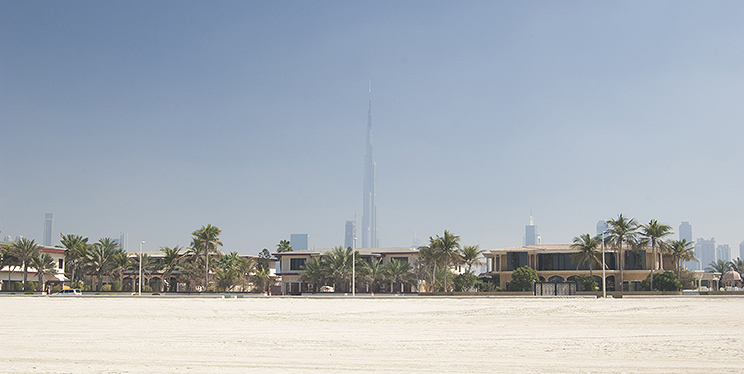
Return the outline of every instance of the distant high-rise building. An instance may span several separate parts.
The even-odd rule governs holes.
[[[344,248],[354,248],[355,246],[354,240],[356,239],[356,224],[355,220],[347,220],[345,226],[345,233]]]
[[[120,235],[119,243],[123,251],[128,252],[128,233],[124,232],[123,231]]]
[[[721,244],[723,245],[718,245],[716,249],[716,261],[721,260],[727,262],[731,261],[731,250],[728,244]]]
[[[692,228],[689,222],[688,221],[684,221],[680,224],[679,229],[679,240],[687,240],[687,241],[692,243]]]
[[[742,241],[739,246],[739,258],[744,258],[744,241]]]
[[[695,245],[695,254],[696,258],[700,261],[696,270],[705,270],[709,265],[711,263],[716,261],[716,252],[715,239],[706,240],[702,238],[698,238]]]
[[[692,234],[692,227],[688,221],[683,221],[680,225],[678,230],[679,236],[679,240],[686,240],[690,243],[693,243]],[[685,268],[692,270],[699,269],[700,263],[696,261],[685,261],[684,264]]]
[[[12,242],[12,237],[10,235],[6,235],[4,239],[4,241],[8,242]],[[744,245],[744,242],[743,243]]]
[[[596,228],[597,236],[600,237],[601,237],[602,233],[608,230],[609,227],[608,226],[606,221],[604,220],[599,220],[597,223]]]
[[[293,250],[297,251],[302,250],[307,250],[308,248],[309,234],[290,234],[290,244]]]
[[[53,213],[46,213],[45,216],[44,235],[42,245],[47,246],[52,246],[53,224]]]
[[[525,226],[525,245],[533,245],[540,244],[539,235],[537,234],[537,230],[536,225],[534,225],[533,215],[530,215],[530,224]]]
[[[370,80],[369,93],[369,102],[368,119],[366,141],[366,150],[364,172],[363,199],[362,230],[362,248],[375,248],[379,247],[377,216],[376,193],[376,165],[374,161],[373,152],[372,118],[371,111],[371,82]]]

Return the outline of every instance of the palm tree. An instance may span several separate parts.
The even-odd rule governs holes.
[[[245,257],[239,257],[237,261],[236,268],[242,276],[241,278],[242,282],[242,291],[246,293],[248,288],[247,285],[247,280],[256,270],[254,259]],[[268,271],[268,267],[266,270]]]
[[[280,253],[285,252],[289,252],[293,251],[291,244],[289,240],[281,240],[277,246],[277,252]]]
[[[329,279],[328,268],[325,263],[324,257],[314,257],[304,262],[304,271],[300,277],[301,280],[316,285],[326,285]],[[268,269],[263,267],[259,267],[259,273],[265,269],[268,271]]]
[[[467,246],[463,247],[460,251],[460,256],[463,264],[467,265],[466,273],[471,273],[472,266],[477,265],[484,265],[485,263],[480,260],[481,255],[485,252],[485,250],[481,250],[478,244],[474,246]]]
[[[109,272],[113,266],[113,258],[119,245],[111,238],[107,237],[106,238],[102,238],[91,246],[87,261],[88,265],[97,276],[97,284],[96,291],[101,291],[103,280],[103,276]]]
[[[270,271],[267,267],[260,267],[255,269],[255,277],[259,282],[261,288],[263,292],[269,293],[271,284],[272,277]]]
[[[724,274],[732,264],[729,262],[719,259],[717,261],[709,263],[708,267],[706,269],[707,272],[719,273]]]
[[[170,291],[170,282],[173,272],[179,269],[182,256],[180,252],[182,248],[178,245],[172,248],[164,246],[159,249],[164,252],[163,263],[163,268],[164,272],[163,275],[164,283],[166,286],[165,292]]]
[[[743,260],[739,257],[737,257],[737,258],[731,261],[731,264],[734,268],[740,275],[744,276],[744,260]]]
[[[401,283],[401,292],[403,292],[403,286],[411,284],[415,281],[415,275],[411,271],[411,266],[408,262],[393,259],[383,267],[386,280],[391,283],[391,287],[390,292],[393,292],[395,283]]]
[[[88,239],[78,235],[69,234],[62,236],[61,243],[65,248],[65,263],[71,274],[70,280],[71,284],[77,280],[76,273],[80,272],[76,270],[82,270],[88,255],[88,251],[89,247],[88,243]]]
[[[602,253],[599,249],[601,242],[598,236],[593,237],[589,234],[584,234],[573,239],[572,249],[578,250],[578,252],[571,255],[572,261],[577,262],[577,271],[583,263],[588,263],[591,277],[593,274],[593,268],[594,264],[601,265],[601,257]]]
[[[426,277],[430,272],[431,276],[430,282],[431,286],[431,292],[435,291],[437,264],[442,261],[442,254],[434,248],[433,243],[434,239],[430,237],[430,246],[422,246],[418,248],[419,255],[416,261],[417,274],[419,274],[419,278],[426,280]]]
[[[663,249],[667,244],[663,241],[663,237],[673,234],[672,227],[663,224],[659,224],[657,220],[653,219],[647,224],[640,226],[641,230],[641,236],[649,242],[650,242],[652,249],[652,261],[650,275],[650,289],[653,290],[653,272],[657,269],[656,260],[656,248],[658,243],[660,250],[661,262],[661,267],[663,267]]]
[[[337,246],[329,253],[324,256],[323,263],[327,270],[327,275],[329,279],[334,285],[334,289],[339,285],[343,284],[347,292],[350,288],[350,286],[352,271],[352,249],[339,246]],[[358,252],[357,255],[353,257],[358,257]]]
[[[117,248],[112,256],[112,273],[117,275],[119,280],[119,284],[123,286],[123,276],[125,271],[131,268],[132,260],[126,252],[122,248]]]
[[[44,283],[43,278],[44,274],[56,274],[56,265],[54,260],[51,255],[47,253],[43,253],[39,252],[38,254],[31,259],[30,266],[37,270],[38,283],[37,287],[37,291],[43,291],[43,287]]]
[[[675,240],[668,244],[673,261],[675,262],[677,277],[679,279],[681,273],[682,263],[684,261],[694,261],[699,262],[695,256],[694,249],[694,244],[684,239],[682,240]]]
[[[0,262],[0,269],[6,266],[8,267],[8,287],[12,286],[11,279],[13,271],[20,264],[13,254],[13,249],[11,245],[5,246],[0,249],[0,255],[2,255],[2,258]],[[13,290],[9,288],[8,290]]]
[[[375,287],[377,283],[385,279],[385,269],[382,265],[382,262],[376,258],[372,258],[372,261],[368,262],[366,261],[362,261],[364,270],[363,272],[365,281],[369,287],[369,292],[375,293]]]
[[[13,244],[13,255],[21,265],[23,268],[23,285],[24,291],[26,286],[28,270],[32,258],[38,255],[40,248],[35,242],[34,240],[29,240],[25,238],[21,238],[18,242]]]
[[[621,281],[620,279],[621,290],[624,290],[624,279],[625,257],[623,246],[623,244],[634,245],[636,240],[638,225],[634,219],[627,219],[620,213],[617,219],[611,219],[606,222],[609,227],[608,232],[608,238],[615,247],[618,252],[618,256]]]
[[[207,226],[203,226],[192,233],[194,247],[201,246],[204,252],[205,266],[205,291],[208,291],[209,287],[209,259],[210,253],[217,252],[219,253],[216,247],[222,245],[221,241],[218,238],[222,230],[215,226],[208,224]]]
[[[217,285],[217,289],[220,291],[227,292],[231,291],[234,286],[236,282],[238,277],[238,273],[235,268],[227,267],[229,268],[222,268],[218,269],[215,273],[215,277]]]
[[[443,237],[436,236],[433,240],[430,236],[430,246],[441,253],[445,270],[448,271],[450,266],[456,266],[462,261],[458,250],[460,247],[459,241],[460,237],[452,234],[445,229]],[[447,282],[446,284],[447,277],[444,277],[444,291],[447,292]]]
[[[152,273],[158,271],[160,268],[160,264],[157,263],[154,258],[145,253],[144,253],[132,258],[131,266],[132,270],[140,268],[140,260],[142,264],[141,267],[144,279],[143,285],[150,285],[150,280],[152,276]],[[142,282],[141,278],[138,282]]]

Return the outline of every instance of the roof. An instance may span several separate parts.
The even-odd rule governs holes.
[[[402,255],[415,254],[419,253],[417,249],[413,247],[387,247],[385,248],[356,248],[356,250],[360,256],[379,256],[399,254]],[[277,253],[271,254],[276,257],[287,256],[321,256],[336,249],[334,248],[321,248],[317,249],[285,252]]]

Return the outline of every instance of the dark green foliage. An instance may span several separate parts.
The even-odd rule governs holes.
[[[119,281],[114,281],[111,286],[111,291],[117,292],[121,291],[121,282]]]
[[[584,275],[577,275],[573,277],[577,283],[580,291],[590,291],[590,292],[599,290],[599,287],[596,281],[592,276]]]
[[[30,282],[27,282],[25,287],[25,291],[33,291],[37,289],[37,282],[32,281],[28,281]]]
[[[23,291],[23,286],[22,282],[14,282],[13,285],[13,290],[16,291]]]
[[[453,281],[454,285],[454,291],[457,292],[469,291],[475,285],[479,278],[473,273],[467,272],[468,273],[459,274],[455,276]]]
[[[654,290],[665,291],[676,291],[681,289],[682,285],[673,272],[667,271],[663,273],[657,273],[653,275],[653,286]],[[645,291],[651,290],[651,280],[650,275],[645,279],[641,283],[641,288]]]
[[[528,266],[523,266],[516,269],[512,272],[512,278],[508,285],[508,291],[531,291],[533,282],[535,282],[539,279],[536,271]]]

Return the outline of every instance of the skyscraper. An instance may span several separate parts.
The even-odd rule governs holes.
[[[377,220],[377,216],[376,193],[375,189],[376,167],[373,156],[373,143],[372,126],[371,103],[371,80],[369,86],[369,102],[368,119],[366,141],[366,150],[364,172],[363,199],[362,232],[362,242],[361,248],[375,248],[379,247]]]
[[[692,227],[688,221],[682,221],[679,227],[679,241],[685,240],[690,243],[693,243],[692,236]],[[689,260],[691,261],[685,261],[684,264],[685,268],[691,270],[695,269],[699,269],[700,263],[697,261]],[[696,256],[699,260],[700,258]]]
[[[290,244],[293,250],[297,251],[302,250],[308,250],[309,234],[290,234]]]
[[[42,245],[47,246],[52,246],[53,221],[53,213],[47,213],[45,214],[45,218],[44,235]]]
[[[604,220],[599,220],[597,223],[596,228],[597,236],[600,237],[601,237],[602,233],[608,230],[608,226],[606,221]]]
[[[534,223],[533,217],[534,216],[530,215],[530,220],[529,225],[526,225],[525,230],[525,245],[533,245],[540,244],[536,226]]]
[[[355,247],[354,240],[356,237],[356,224],[355,220],[347,220],[345,226],[345,233],[344,248],[351,248]]]
[[[718,245],[716,249],[716,261],[718,260],[722,260],[728,263],[731,259],[731,250],[729,245],[727,244],[721,244],[723,245]]]
[[[695,245],[695,256],[700,260],[697,270],[704,270],[708,267],[710,263],[716,261],[716,251],[715,238],[711,238],[710,240],[706,240],[703,238],[698,238]]]

